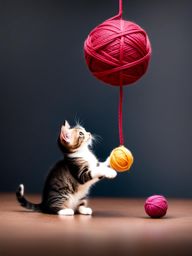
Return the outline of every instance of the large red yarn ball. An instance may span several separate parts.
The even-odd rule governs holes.
[[[91,31],[84,43],[84,49],[86,62],[90,70],[95,77],[104,82],[109,84],[118,86],[121,85],[127,85],[135,82],[144,75],[147,69],[150,60],[151,54],[151,47],[149,39],[145,31],[138,25],[132,22],[121,19],[109,19],[104,22]]]
[[[161,195],[154,195],[149,197],[148,197],[145,203],[145,210],[148,215],[153,218],[159,218],[163,217],[166,213],[168,208],[168,203],[165,197]]]

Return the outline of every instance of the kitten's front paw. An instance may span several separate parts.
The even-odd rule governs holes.
[[[58,215],[65,216],[70,216],[74,215],[74,210],[69,208],[64,208],[66,209],[61,209],[63,210],[58,211]]]
[[[111,179],[115,178],[117,174],[118,173],[114,170],[110,168],[106,168],[104,171],[104,177]]]

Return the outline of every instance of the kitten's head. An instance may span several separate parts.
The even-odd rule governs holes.
[[[93,138],[90,132],[87,132],[82,126],[78,125],[77,125],[74,127],[70,127],[69,123],[66,121],[65,120],[63,124],[61,127],[60,133],[58,139],[58,144],[60,148],[63,153],[70,153],[75,152],[83,148],[83,147],[87,147],[92,145],[92,140]]]

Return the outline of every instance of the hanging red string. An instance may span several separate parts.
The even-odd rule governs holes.
[[[119,135],[120,146],[121,145],[125,144],[124,143],[123,128],[123,110],[122,112],[123,106],[123,87],[124,86],[120,85],[119,101],[118,119]]]

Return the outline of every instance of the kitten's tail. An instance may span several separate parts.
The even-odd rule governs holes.
[[[41,211],[41,204],[36,204],[32,203],[25,199],[24,194],[24,185],[22,184],[20,184],[16,192],[16,197],[21,206],[28,209],[35,211]]]

